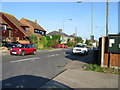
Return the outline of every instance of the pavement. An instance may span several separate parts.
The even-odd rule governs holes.
[[[118,76],[120,79],[120,74],[119,76],[114,74],[103,73],[99,72],[91,71],[86,71],[82,69],[82,65],[85,64],[85,63],[77,61],[71,61],[71,63],[69,63],[65,66],[66,70],[62,73],[57,76],[50,81],[48,82],[37,90],[40,90],[42,88],[65,88],[69,87],[73,89],[76,88],[109,88],[113,89],[114,88],[118,88]],[[55,83],[58,82],[60,83]]]

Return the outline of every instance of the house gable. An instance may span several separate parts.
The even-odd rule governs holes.
[[[29,32],[32,34],[37,34],[40,39],[41,37],[46,35],[46,31],[38,24],[37,23],[27,19],[23,18],[19,21],[23,24],[29,26]],[[44,34],[43,35],[43,33],[44,33]]]

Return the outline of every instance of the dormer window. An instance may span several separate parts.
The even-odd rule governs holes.
[[[36,25],[38,26],[37,22]]]
[[[26,27],[25,30],[26,31],[28,32],[29,31],[29,27]]]
[[[32,22],[28,21],[26,22],[30,23]]]
[[[7,30],[7,25],[3,24],[2,26],[3,30]]]

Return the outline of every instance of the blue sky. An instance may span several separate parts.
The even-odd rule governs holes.
[[[64,32],[70,35],[74,33],[75,33],[75,28],[77,28],[77,35],[83,38],[89,38],[91,33],[91,2],[84,2],[80,3],[70,2],[6,2],[2,3],[2,12],[4,12],[13,15],[18,19],[24,18],[29,19],[34,21],[36,19],[41,26],[49,33],[50,31],[57,30],[61,28],[63,28],[63,21],[64,23]],[[97,39],[101,36],[105,36],[105,30],[106,8],[106,3],[104,2],[94,2],[93,4],[94,12],[93,10],[94,16],[93,18],[94,22],[93,24],[95,39]],[[113,34],[118,33],[118,3],[116,2],[110,2],[109,5],[109,34]],[[72,21],[70,20],[67,19],[72,19]]]

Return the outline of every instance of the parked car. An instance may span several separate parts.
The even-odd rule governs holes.
[[[72,49],[73,54],[88,54],[88,48],[84,45],[76,45],[73,49],[73,51]]]
[[[31,54],[29,53],[36,54],[36,48],[33,44],[29,43],[30,44],[17,44],[16,47],[12,48],[11,50],[10,48],[10,54],[13,55],[13,54],[25,56],[23,55],[27,54]]]
[[[17,45],[11,42],[6,41],[2,41],[2,46],[4,46],[8,48],[8,50],[9,50]]]
[[[57,46],[60,48],[68,48],[68,46],[63,44],[58,44]]]

